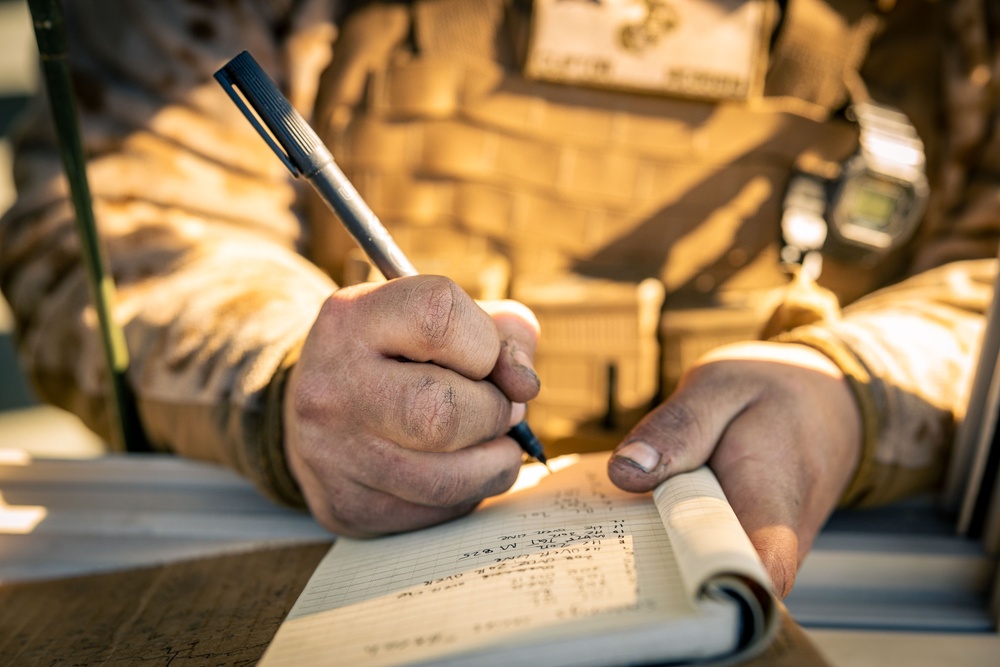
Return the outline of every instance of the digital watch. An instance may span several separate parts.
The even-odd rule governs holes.
[[[909,119],[899,111],[883,105],[866,102],[852,105],[847,116],[855,118],[859,128],[859,146],[857,151],[843,163],[838,178],[826,179],[813,174],[797,173],[791,180],[786,194],[782,230],[786,246],[781,253],[787,263],[800,263],[805,256],[818,249],[824,255],[846,261],[869,263],[913,237],[926,208],[928,194],[923,143]]]

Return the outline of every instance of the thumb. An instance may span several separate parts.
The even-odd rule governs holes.
[[[626,491],[643,492],[651,490],[672,475],[692,470],[706,463],[731,422],[753,401],[758,390],[750,383],[737,381],[730,375],[723,375],[713,372],[713,365],[707,365],[690,375],[682,386],[665,402],[648,414],[629,434],[616,449],[608,463],[608,474],[614,484]]]

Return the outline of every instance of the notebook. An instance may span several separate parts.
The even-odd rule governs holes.
[[[606,474],[608,452],[561,456],[551,461],[552,474],[539,464],[525,465],[513,489],[488,500],[467,517],[416,532],[365,540],[340,538],[323,559],[264,654],[260,665],[420,665],[507,666],[528,660],[532,666],[608,666],[750,657],[762,651],[774,636],[779,615],[766,572],[712,472],[707,467],[673,477],[651,493],[632,494],[613,487]]]

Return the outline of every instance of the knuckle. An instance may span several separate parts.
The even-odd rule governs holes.
[[[404,419],[404,427],[408,436],[423,443],[430,449],[437,450],[445,448],[451,443],[459,429],[457,390],[449,383],[426,377],[417,386],[412,403]]]
[[[455,312],[459,302],[458,288],[454,282],[444,277],[431,276],[421,282],[416,298],[418,306],[415,311],[416,320],[414,330],[422,345],[432,350],[446,346],[452,334]]]
[[[427,504],[438,507],[451,507],[459,505],[469,500],[465,488],[464,480],[459,470],[448,468],[440,468],[434,476],[429,478],[426,493]]]

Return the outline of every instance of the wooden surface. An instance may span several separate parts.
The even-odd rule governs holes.
[[[146,666],[196,667],[255,664],[330,544],[330,542],[273,548],[112,573],[0,585],[0,664],[26,667],[60,665],[122,667]]]

